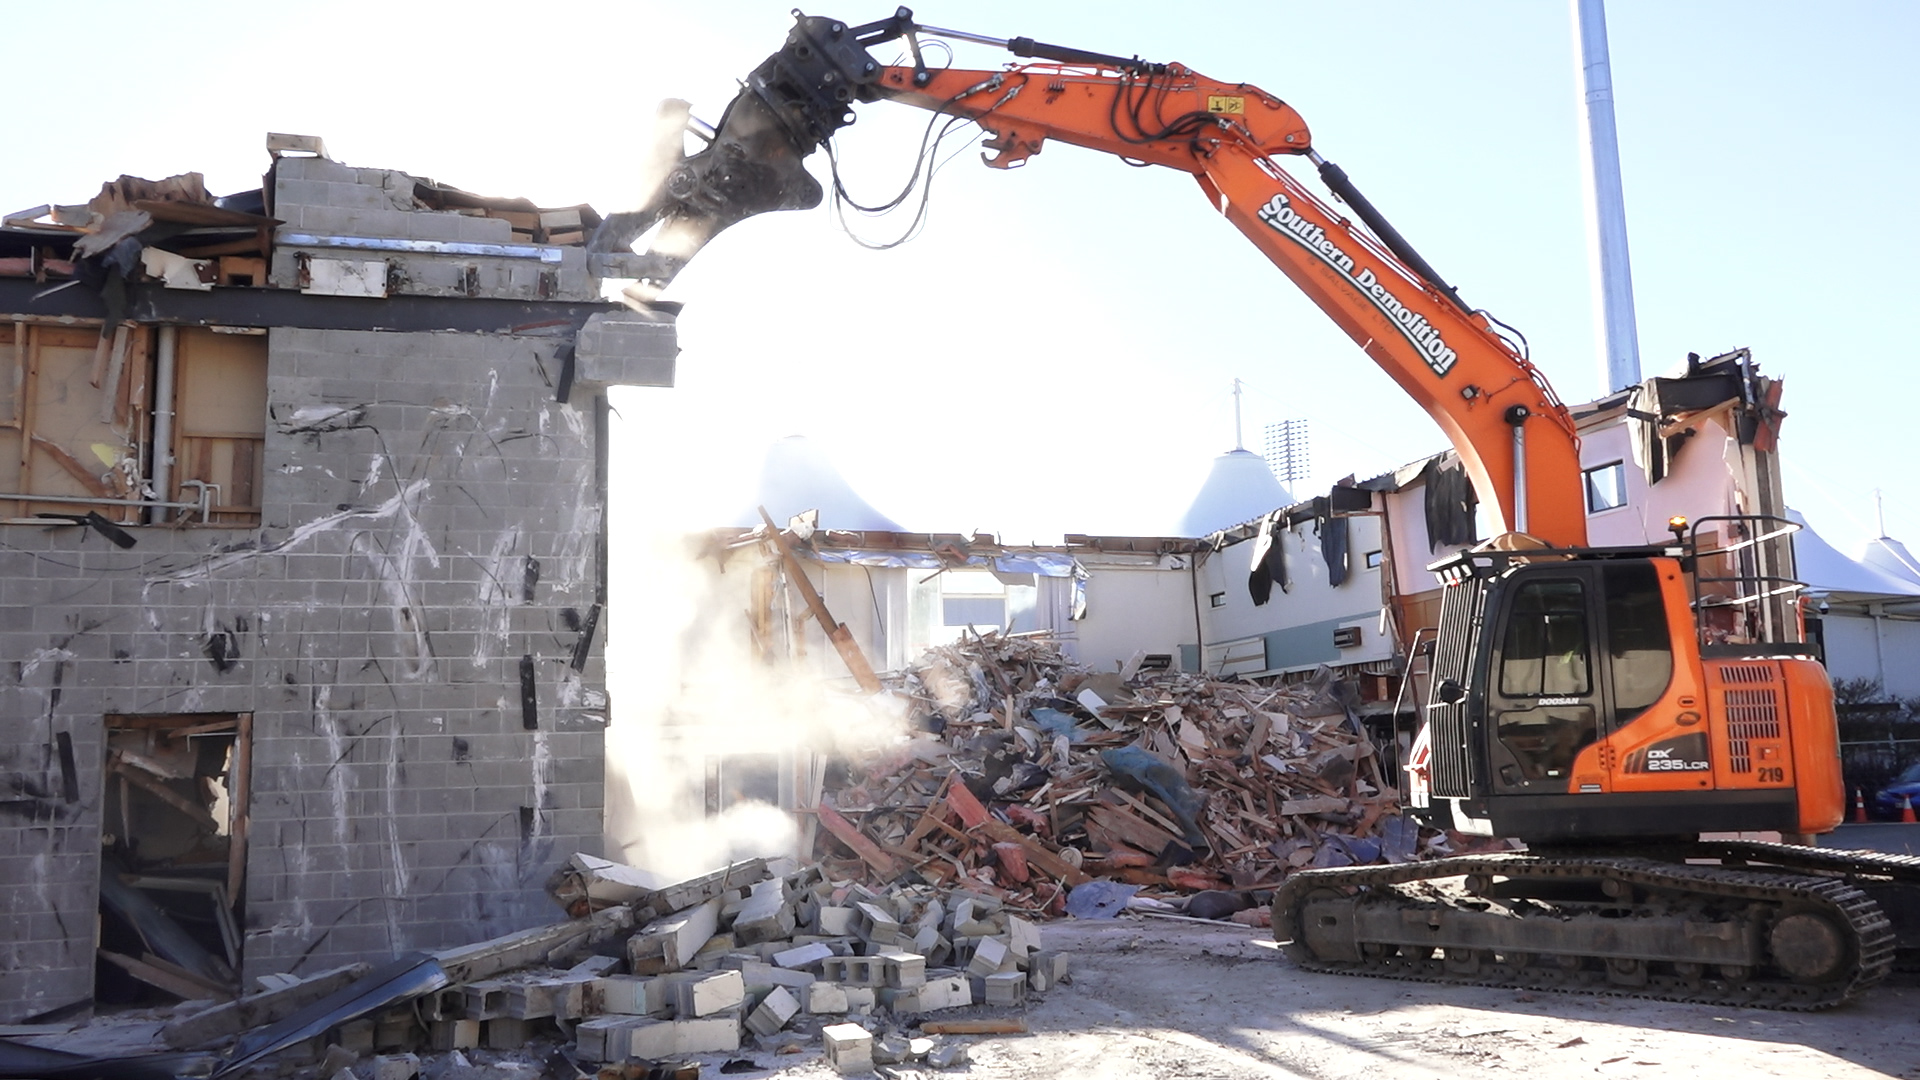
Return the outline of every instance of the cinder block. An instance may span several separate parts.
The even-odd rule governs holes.
[[[834,949],[821,942],[815,942],[775,953],[772,958],[775,966],[792,969],[805,969],[835,955]]]
[[[919,987],[892,992],[891,1007],[896,1014],[917,1013],[964,1006],[974,1003],[967,975],[954,973],[929,977],[927,983]]]
[[[430,1049],[440,1052],[478,1047],[480,1041],[481,1021],[468,1019],[430,1021],[428,1028],[429,1044]]]
[[[822,905],[817,910],[812,924],[821,934],[829,936],[843,936],[853,933],[855,912],[854,908]]]
[[[464,1011],[467,1018],[479,1020],[487,1020],[506,1014],[509,992],[509,985],[499,980],[486,980],[468,984],[465,988],[465,1000]]]
[[[629,1029],[626,1057],[657,1061],[678,1055],[738,1050],[740,1034],[740,1020],[736,1014],[695,1019],[645,1022]]]
[[[620,958],[595,954],[582,960],[569,969],[569,973],[596,977],[612,975],[616,972],[621,964]]]
[[[419,1074],[420,1059],[412,1053],[376,1056],[373,1060],[373,1080],[411,1080]]]
[[[563,1007],[567,985],[557,980],[538,980],[530,982],[517,982],[508,985],[504,1015],[522,1020],[552,1017],[556,1012],[556,998],[560,999]]]
[[[1024,1005],[1027,986],[1027,975],[1017,971],[991,974],[984,978],[984,1003],[988,1005],[1013,1006]]]
[[[1042,949],[1041,930],[1037,925],[1014,915],[1009,915],[1007,932],[1009,949],[1024,966],[1028,954]]]
[[[872,1035],[858,1024],[845,1023],[826,1026],[822,1032],[827,1063],[842,1074],[871,1072],[874,1068]]]
[[[844,1014],[849,1011],[849,1005],[847,989],[836,983],[823,981],[818,981],[805,988],[803,992],[804,1009],[811,1014]]]
[[[363,1055],[372,1053],[375,1045],[375,1026],[373,1020],[364,1018],[341,1025],[337,1030],[337,1044],[348,1050]]]
[[[698,975],[684,975],[671,979],[675,1017],[683,1019],[704,1017],[740,1006],[744,1002],[745,990],[743,980],[739,971],[727,970]]]
[[[871,956],[842,956],[825,959],[820,962],[821,978],[846,985],[872,987],[885,985],[885,963],[879,955]]]
[[[760,1036],[770,1036],[783,1029],[799,1009],[799,1003],[785,987],[776,987],[767,996],[748,1016],[746,1026]]]
[[[884,985],[898,989],[905,989],[923,985],[926,981],[926,957],[914,953],[897,951],[878,954],[877,958],[882,962]]]
[[[514,1049],[524,1045],[530,1035],[531,1024],[528,1020],[510,1017],[499,1017],[483,1022],[482,1038],[484,1045],[490,1049]]]
[[[1030,989],[1039,992],[1046,992],[1062,981],[1068,972],[1068,953],[1045,950],[1029,954],[1027,971]]]
[[[973,954],[966,969],[969,974],[983,977],[998,972],[1002,964],[1010,954],[1006,943],[995,937],[982,937],[976,942]]]
[[[843,987],[847,998],[849,1014],[868,1015],[872,1013],[877,1001],[877,992],[875,988],[859,987]]]
[[[609,1016],[582,1021],[575,1029],[576,1049],[582,1059],[591,1062],[615,1062],[623,1060],[628,1056],[631,1030],[652,1021],[630,1016]]]
[[[894,945],[900,941],[900,926],[891,914],[877,904],[863,902],[855,905],[855,933],[863,939],[877,945]]]

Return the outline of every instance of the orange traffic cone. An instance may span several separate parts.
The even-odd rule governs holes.
[[[1903,807],[1900,819],[1902,823],[1916,823],[1916,817],[1911,795],[1903,798]]]
[[[1852,823],[1867,823],[1869,820],[1864,801],[1863,789],[1856,788],[1856,796],[1853,808]]]

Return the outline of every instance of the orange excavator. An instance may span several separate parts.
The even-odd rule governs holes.
[[[1191,174],[1206,197],[1444,429],[1502,537],[1433,565],[1445,584],[1422,729],[1408,758],[1406,804],[1436,828],[1524,842],[1525,849],[1389,865],[1318,869],[1294,873],[1274,897],[1273,931],[1299,965],[1326,972],[1813,1009],[1843,1002],[1920,954],[1920,859],[1821,849],[1809,841],[1840,823],[1844,811],[1832,687],[1802,634],[1784,520],[1756,515],[1672,522],[1672,541],[1634,547],[1588,547],[1577,430],[1568,412],[1504,325],[1466,303],[1336,167],[1317,152],[1305,120],[1278,96],[1246,83],[1214,81],[1180,65],[922,26],[905,10],[865,26],[799,14],[784,46],[754,70],[716,128],[690,125],[708,145],[684,156],[677,127],[656,147],[653,197],[639,212],[611,217],[593,246],[618,253],[652,230],[648,274],[628,294],[644,303],[717,231],[758,212],[817,206],[824,192],[801,164],[867,103],[894,102],[981,126],[993,168],[1020,166],[1053,140]],[[1000,46],[1025,60],[995,71],[928,67],[927,38]],[[1313,194],[1280,163],[1304,158],[1343,210]],[[1775,831],[1802,844],[1702,839],[1701,834]],[[912,64],[880,64],[870,49],[904,41]]]

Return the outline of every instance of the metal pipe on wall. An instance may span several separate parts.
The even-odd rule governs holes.
[[[153,455],[150,473],[156,501],[163,504],[169,500],[171,485],[175,378],[177,363],[178,327],[163,324],[158,330],[158,343],[154,400]],[[152,523],[159,524],[170,520],[171,510],[162,505],[152,509]]]
[[[1571,0],[1577,35],[1588,136],[1582,147],[1588,164],[1589,238],[1597,265],[1595,287],[1596,314],[1602,329],[1600,364],[1603,383],[1600,396],[1640,383],[1641,377],[1618,143],[1604,5],[1604,0]]]

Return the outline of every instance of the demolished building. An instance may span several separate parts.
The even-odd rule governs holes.
[[[0,635],[9,664],[0,682],[0,919],[0,1023],[47,1015],[89,1002],[100,978],[161,986],[177,996],[222,996],[255,974],[314,970],[485,937],[550,920],[543,882],[564,858],[601,845],[607,386],[672,386],[676,345],[671,313],[639,313],[602,300],[601,277],[620,275],[622,256],[589,254],[594,210],[479,197],[389,168],[355,168],[328,158],[318,139],[269,135],[270,165],[259,188],[215,199],[194,173],[154,182],[121,176],[86,205],[41,207],[8,216],[0,230]]]

